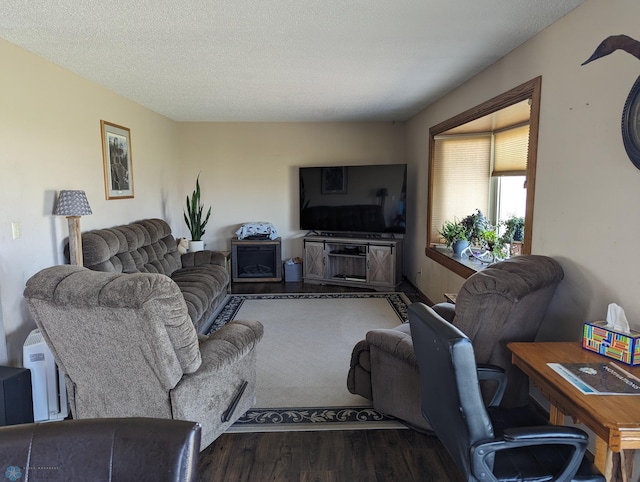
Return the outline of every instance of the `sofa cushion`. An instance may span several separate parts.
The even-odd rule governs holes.
[[[175,298],[182,295],[176,288],[173,293],[169,293],[164,300],[156,300],[155,307],[159,308],[158,316],[163,320],[167,334],[174,349],[180,365],[185,373],[193,373],[201,366],[201,355],[199,347],[199,340],[191,317],[185,309],[185,303],[175,303]]]
[[[190,317],[194,322],[201,319],[210,307],[211,301],[215,298],[222,292],[224,292],[229,281],[229,277],[225,268],[217,265],[203,265],[180,269],[174,271],[171,277],[178,286],[184,297]]]
[[[171,276],[174,271],[182,267],[180,255],[177,249],[177,243],[171,232],[171,228],[165,221],[158,219],[146,219],[133,224],[132,226],[139,225],[143,227],[145,237],[142,249],[144,259],[143,272],[155,272]]]
[[[170,275],[177,269],[182,267],[180,256],[175,239],[171,233],[171,228],[165,221],[158,219],[149,219],[126,225],[105,229],[101,229],[87,232],[82,235],[84,266],[97,271],[132,273],[157,273]]]
[[[102,229],[89,232],[82,234],[83,262],[84,266],[96,271],[111,272],[123,272],[123,265],[121,259],[116,256],[120,248],[120,241],[117,235],[111,231],[106,229]]]

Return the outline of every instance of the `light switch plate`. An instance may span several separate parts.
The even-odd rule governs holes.
[[[16,240],[20,238],[20,223],[18,222],[13,222],[11,223],[12,229],[12,234],[13,240]]]

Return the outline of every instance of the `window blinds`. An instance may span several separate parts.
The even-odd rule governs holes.
[[[465,216],[473,213],[477,209],[485,211],[488,205],[491,150],[491,137],[487,135],[449,138],[436,138],[433,160],[432,181],[433,199],[430,233],[431,242],[440,243],[441,237],[438,232],[445,221],[461,220]]]
[[[495,141],[494,164],[492,176],[521,176],[526,175],[529,140],[529,125],[527,124],[495,133]]]

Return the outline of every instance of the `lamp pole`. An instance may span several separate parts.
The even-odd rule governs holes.
[[[67,216],[69,235],[70,264],[74,264],[79,266],[83,266],[83,257],[80,224],[80,216]]]

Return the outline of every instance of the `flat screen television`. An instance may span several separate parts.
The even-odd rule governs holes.
[[[381,164],[375,165],[299,167],[300,199],[300,229],[325,234],[382,235],[406,234],[406,184],[407,164]]]

